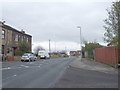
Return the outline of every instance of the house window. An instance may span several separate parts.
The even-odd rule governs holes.
[[[5,47],[6,46],[2,45],[2,54],[4,54]]]
[[[27,42],[29,42],[29,38],[27,38]]]
[[[2,30],[2,39],[5,39],[5,30]]]
[[[26,38],[24,35],[24,40]]]
[[[18,35],[19,39],[18,37],[18,41],[20,41],[20,35]]]
[[[23,42],[24,38],[22,35],[22,40]]]
[[[26,41],[26,37],[24,35],[24,41]]]
[[[18,37],[18,41],[21,41],[22,37],[21,35],[18,35],[19,39]]]
[[[16,33],[15,37],[15,41],[18,41],[18,35]]]

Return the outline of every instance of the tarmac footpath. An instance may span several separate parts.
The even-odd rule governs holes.
[[[110,74],[114,73],[118,73],[118,69],[115,68],[105,64],[98,62],[96,62],[96,61],[84,58],[80,59],[82,58],[78,58],[69,64],[71,67],[84,69],[87,70],[91,70],[101,72],[108,73],[112,73]]]
[[[78,58],[77,59],[71,62],[63,75],[58,81],[59,82],[56,82],[54,86],[50,87],[53,88],[118,88],[118,73],[117,69],[114,68],[110,66],[97,62],[86,59],[82,59]]]

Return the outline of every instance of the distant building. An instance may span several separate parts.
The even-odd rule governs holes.
[[[1,26],[0,26],[2,29],[2,37],[1,35],[2,39],[2,54],[5,58],[7,55],[15,56],[16,54],[16,50],[19,50],[19,43],[23,41],[26,41],[30,47],[29,46],[29,51],[31,51],[32,36],[27,34],[22,30],[23,31],[18,31],[18,30],[10,26],[3,24],[5,23],[0,22]]]
[[[79,51],[70,51],[70,56],[80,56],[81,52],[82,51],[77,50]]]
[[[76,54],[76,51],[70,51],[70,55],[73,56],[77,55]]]

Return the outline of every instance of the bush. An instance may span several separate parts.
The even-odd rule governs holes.
[[[30,45],[25,41],[21,42],[19,42],[19,50],[18,48],[15,52],[15,56],[21,56],[25,53],[31,53],[30,50]]]
[[[25,53],[24,52],[17,50],[15,53],[16,56],[21,56]]]

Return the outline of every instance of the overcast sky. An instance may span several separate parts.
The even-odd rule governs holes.
[[[42,1],[40,0],[36,0],[38,1],[33,0],[25,1],[26,0],[21,1],[17,0],[4,0],[1,5],[2,5],[2,17],[0,18],[2,21],[5,20],[7,24],[14,27],[19,30],[23,29],[27,33],[31,35],[32,35],[33,41],[32,39],[33,48],[39,45],[40,45],[46,49],[48,49],[48,41],[50,38],[51,42],[51,46],[52,50],[66,50],[64,49],[71,50],[75,50],[79,49],[80,35],[79,31],[80,31],[77,27],[77,26],[81,26],[82,35],[82,39],[86,40],[87,41],[96,41],[102,44],[105,44],[103,40],[104,34],[105,31],[103,27],[104,23],[103,20],[107,17],[107,13],[106,9],[111,7],[110,6],[114,0],[105,1],[87,0],[83,1],[77,0],[51,0],[53,1],[47,0]]]

